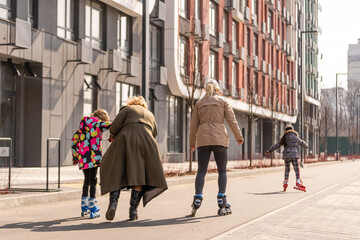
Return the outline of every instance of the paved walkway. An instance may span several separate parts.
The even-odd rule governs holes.
[[[251,240],[258,239],[263,239],[281,240],[290,239],[325,239],[329,240],[346,239],[360,239],[360,178],[358,174],[357,176],[324,189],[270,213],[249,222],[231,230],[212,239],[213,240],[230,239],[247,239]]]

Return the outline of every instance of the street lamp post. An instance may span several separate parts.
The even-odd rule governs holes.
[[[335,115],[336,121],[336,154],[335,152],[336,156],[336,160],[340,160],[338,158],[338,76],[341,75],[347,75],[347,73],[336,73],[336,117]]]
[[[302,48],[303,36],[304,34],[313,33],[318,33],[318,31],[314,30],[310,30],[312,31],[301,31],[300,40],[300,57],[301,61],[300,68],[300,78],[299,76],[300,82],[300,122],[299,126],[300,134],[300,138],[303,139],[303,104],[304,106],[303,100],[304,96],[303,89],[303,81],[302,77],[303,67],[303,60],[302,53],[303,49]],[[303,148],[300,148],[301,155],[301,159],[300,166],[303,167],[303,161],[304,163],[303,156]]]

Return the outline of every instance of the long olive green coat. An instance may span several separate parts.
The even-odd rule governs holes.
[[[110,129],[110,138],[114,139],[110,146],[105,153],[102,159],[102,164],[100,170],[101,195],[105,194],[109,192],[127,187],[144,186],[143,204],[144,206],[151,200],[163,192],[168,189],[160,159],[157,143],[155,139],[157,135],[157,128],[154,116],[150,111],[139,105],[132,105],[121,108]]]

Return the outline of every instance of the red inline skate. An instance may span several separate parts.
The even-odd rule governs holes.
[[[285,192],[288,186],[288,180],[286,180],[288,179],[284,180],[283,185],[284,192]]]
[[[294,189],[301,191],[302,191],[306,192],[306,188],[303,184],[301,180],[302,179],[297,179],[296,184],[296,186],[294,186]]]

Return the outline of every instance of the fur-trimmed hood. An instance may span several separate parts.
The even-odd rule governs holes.
[[[284,132],[281,138],[283,138],[286,134],[291,133],[295,133],[298,138],[298,132],[297,132],[294,130],[288,130]]]

